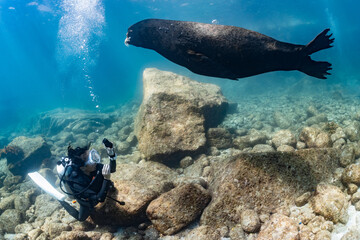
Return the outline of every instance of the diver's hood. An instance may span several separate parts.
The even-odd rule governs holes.
[[[72,161],[69,157],[62,157],[62,158],[59,162],[58,160],[57,166],[56,168],[60,179],[64,176],[66,169],[67,166],[79,166]],[[89,152],[89,155],[87,160],[84,165],[88,165],[100,163],[101,159],[100,155],[95,149],[91,149]]]

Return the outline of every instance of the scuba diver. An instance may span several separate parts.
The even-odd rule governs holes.
[[[100,162],[101,158],[98,152],[94,149],[89,150],[90,144],[82,148],[78,147],[74,149],[69,145],[68,148],[68,156],[61,159],[57,164],[57,169],[60,180],[60,189],[65,193],[73,197],[80,205],[79,211],[63,200],[59,200],[60,203],[71,216],[80,221],[86,220],[96,205],[100,202],[104,202],[105,198],[109,189],[114,187],[110,179],[110,174],[116,171],[116,155],[112,143],[104,137],[103,142],[110,160],[110,164],[101,164]],[[123,202],[118,202],[123,205]]]

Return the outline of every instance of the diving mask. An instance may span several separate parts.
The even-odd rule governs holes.
[[[101,158],[99,153],[94,149],[91,149],[89,152],[88,159],[86,163],[85,164],[85,165],[92,164],[100,163]]]

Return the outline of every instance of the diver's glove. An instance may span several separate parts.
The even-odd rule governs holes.
[[[106,149],[107,153],[110,158],[110,160],[114,160],[116,159],[116,155],[113,147],[113,143],[108,140],[109,139],[104,138],[103,141],[102,141]]]
[[[110,180],[111,173],[110,172],[110,165],[108,164],[104,164],[102,170],[102,174],[104,178],[104,179],[109,180]]]

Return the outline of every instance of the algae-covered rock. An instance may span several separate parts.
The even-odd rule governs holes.
[[[277,213],[273,215],[272,215],[269,222],[265,223],[264,227],[263,227],[258,236],[257,240],[270,240],[268,239],[277,240],[299,240],[299,237],[298,224],[293,221],[293,220],[286,216]]]
[[[227,162],[220,161],[212,163],[213,172],[209,177],[209,188],[212,193],[212,200],[201,216],[200,224],[211,225],[218,227],[225,225],[234,224],[238,223],[238,219],[236,209],[240,207],[251,209],[255,209],[259,212],[269,214],[273,212],[282,205],[287,206],[295,201],[296,196],[299,196],[306,192],[312,191],[320,181],[330,182],[333,176],[333,172],[338,166],[339,152],[333,149],[305,149],[288,153],[278,152],[255,154],[250,153],[241,155],[234,160]]]
[[[224,117],[228,103],[218,86],[211,84],[200,83],[170,72],[165,72],[152,68],[144,70],[143,77],[144,93],[143,100],[135,121],[135,133],[137,137],[139,149],[147,159],[168,162],[175,159],[179,160],[187,154],[201,150],[206,145],[205,128],[216,126]]]
[[[335,186],[327,184],[321,184],[317,186],[315,196],[310,200],[311,206],[315,213],[322,215],[325,219],[329,219],[335,223],[341,222],[346,223],[348,219],[347,208],[348,210],[348,202],[345,194],[341,190],[341,189]]]
[[[43,161],[51,156],[50,147],[43,138],[39,136],[34,138],[30,138],[23,136],[21,136],[14,139],[7,147],[8,150],[12,148],[21,150],[19,153],[13,156],[8,156],[6,155],[8,167],[11,172],[15,175],[19,175],[24,176],[29,172],[38,170]]]
[[[232,135],[226,129],[222,128],[210,128],[207,133],[207,138],[210,146],[216,147],[218,149],[224,149],[231,148],[232,146]]]
[[[186,184],[179,187],[175,188],[168,192],[163,194],[158,198],[151,202],[146,211],[148,217],[152,222],[156,229],[162,233],[167,235],[174,234],[193,221],[198,217],[211,199],[210,193],[198,184]]]
[[[15,231],[15,227],[20,224],[21,224],[23,220],[21,215],[19,211],[15,209],[6,209],[0,216],[0,228],[4,230],[5,232],[10,233],[14,233]]]

